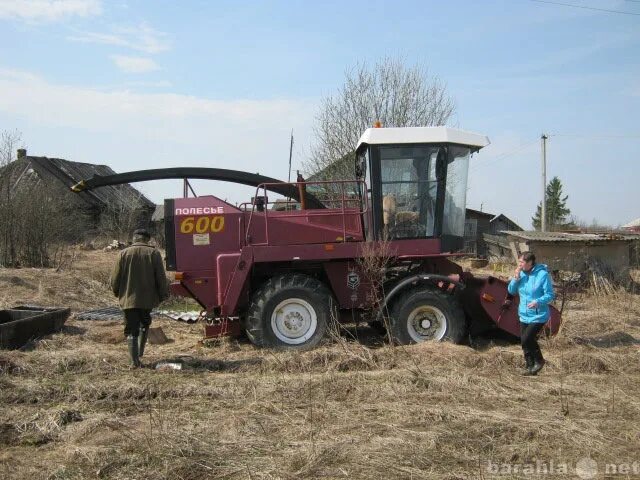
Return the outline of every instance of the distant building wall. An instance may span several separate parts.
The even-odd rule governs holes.
[[[590,258],[597,258],[616,270],[624,270],[630,267],[630,241],[618,240],[611,240],[604,242],[591,243],[587,242],[546,242],[531,240],[511,239],[511,240],[516,242],[516,247],[519,252],[531,251],[535,253],[537,261],[547,264],[551,270],[566,270],[580,272],[586,270],[586,261]]]
[[[489,233],[490,227],[490,221],[493,215],[482,212],[480,212],[470,209],[466,209],[466,229],[469,233],[468,237],[465,233],[465,251],[483,257],[487,256],[487,247],[482,235],[485,233]]]
[[[484,234],[483,239],[487,246],[487,258],[492,261],[496,262],[515,261],[515,259],[508,239],[506,235],[500,235]]]

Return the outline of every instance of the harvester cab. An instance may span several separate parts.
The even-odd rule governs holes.
[[[488,145],[490,140],[484,136],[445,127],[416,127],[412,128],[372,128],[365,131],[358,144],[356,152],[356,176],[369,184],[366,194],[371,208],[370,220],[366,226],[367,238],[371,240],[440,239],[441,251],[450,252],[461,250],[463,245],[468,166],[471,154]]]
[[[193,298],[201,305],[206,337],[246,335],[255,345],[280,348],[310,348],[322,341],[333,322],[360,320],[385,326],[396,343],[449,340],[462,343],[469,335],[496,327],[518,336],[517,298],[508,297],[505,281],[492,277],[475,277],[451,260],[463,246],[468,166],[471,155],[490,143],[484,136],[445,127],[418,127],[414,128],[375,128],[366,130],[357,145],[352,179],[338,181],[324,180],[285,182],[232,169],[180,168],[138,171],[86,180],[72,187],[77,193],[101,186],[175,177],[185,181],[184,197],[164,200],[164,220],[167,268],[176,274],[170,290],[176,295]],[[211,195],[189,196],[188,180],[192,178],[230,181],[257,188],[249,202],[235,206]],[[558,330],[560,315],[552,308],[551,334]]]

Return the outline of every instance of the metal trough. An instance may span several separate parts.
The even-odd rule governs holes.
[[[29,340],[59,331],[63,326],[70,314],[70,308],[50,308],[26,305],[28,306],[19,306],[4,310],[0,310],[0,348],[7,349],[16,349],[21,347],[26,344]]]

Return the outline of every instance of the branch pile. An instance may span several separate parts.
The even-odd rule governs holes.
[[[628,272],[616,272],[609,264],[598,258],[591,257],[586,260],[587,266],[587,281],[589,286],[596,295],[608,295],[616,293],[619,289],[628,287],[629,281],[629,277]]]

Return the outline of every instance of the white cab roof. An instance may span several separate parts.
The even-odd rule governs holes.
[[[428,143],[448,143],[469,146],[476,151],[491,144],[487,136],[442,126],[437,127],[413,127],[391,128],[370,128],[365,131],[358,142],[357,149],[364,144],[372,145],[387,144]]]
[[[631,228],[640,227],[640,218],[637,219],[632,221],[622,226],[624,228]]]

